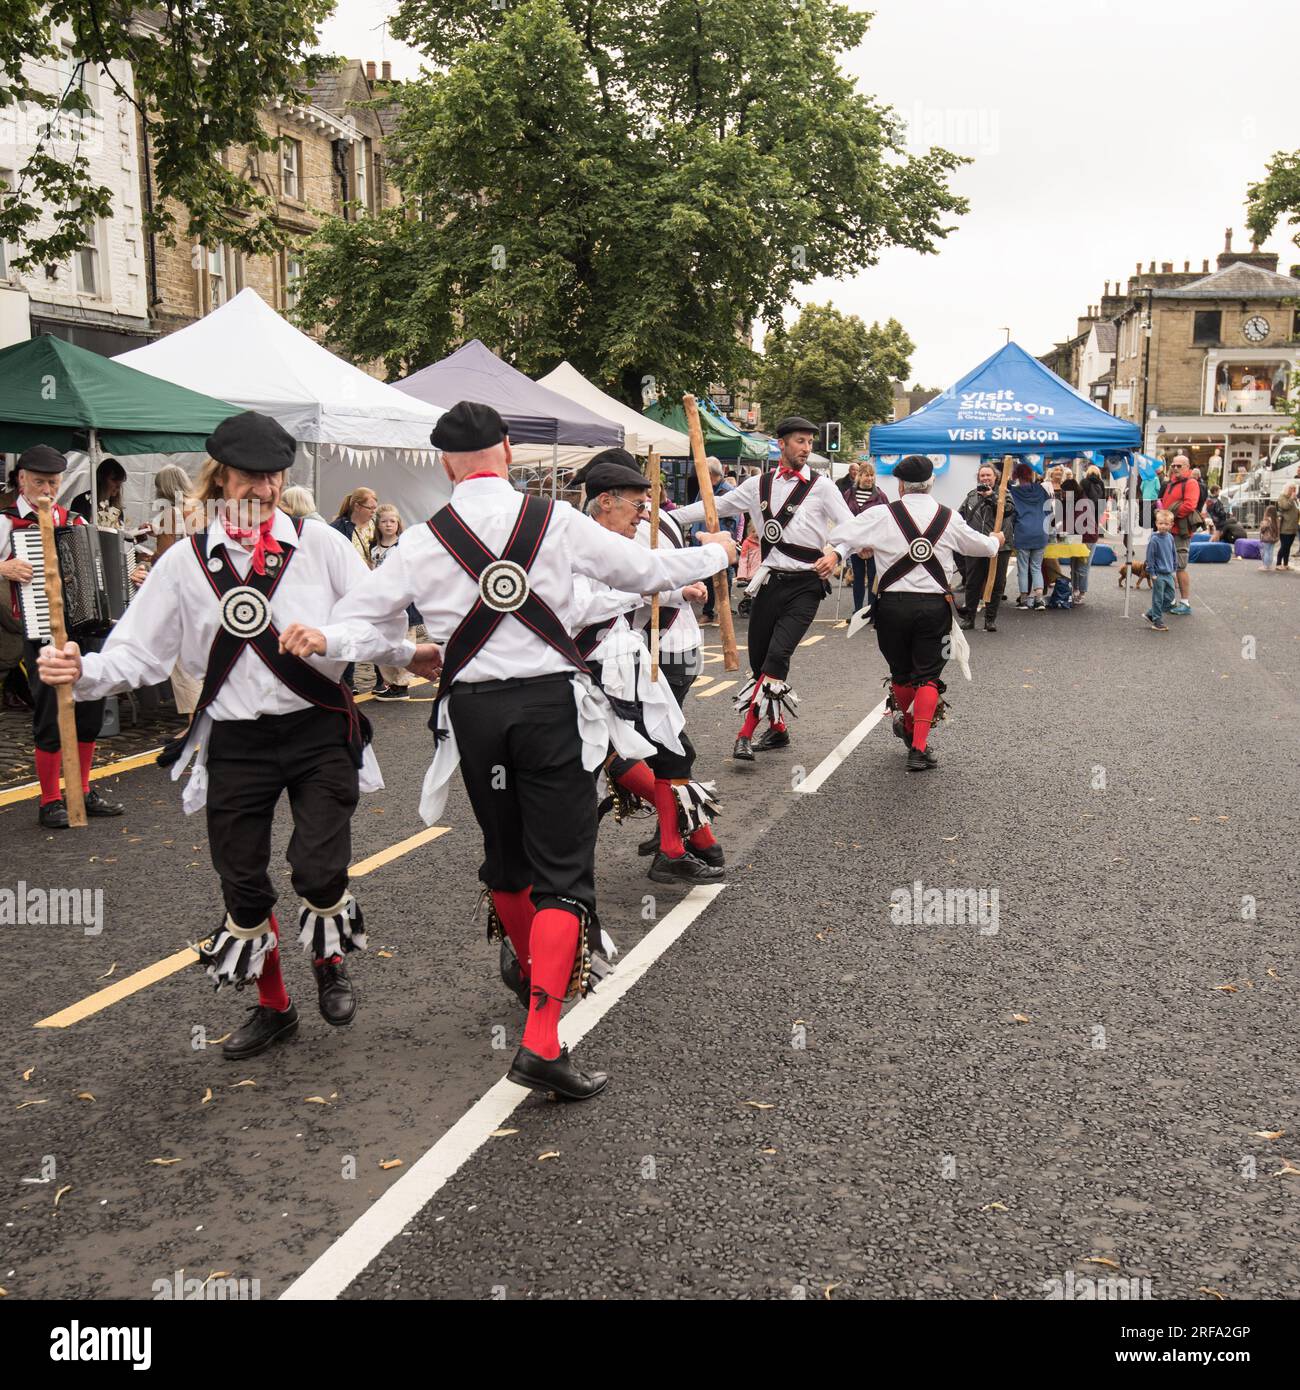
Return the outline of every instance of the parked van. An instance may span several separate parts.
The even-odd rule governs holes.
[[[1300,485],[1300,441],[1290,440],[1277,445],[1268,461],[1251,471],[1242,482],[1223,489],[1222,495],[1235,510],[1243,503],[1276,501],[1288,484]]]

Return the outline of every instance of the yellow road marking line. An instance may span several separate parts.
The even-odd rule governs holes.
[[[709,655],[702,658],[701,664],[710,664],[719,663],[724,661],[724,656],[720,653],[716,655]]]
[[[736,685],[737,681],[720,681],[712,686],[709,690],[700,692],[697,698],[703,699],[716,695]]]
[[[808,638],[799,643],[799,647],[807,647],[816,643],[824,639],[825,634],[820,634]]]
[[[154,763],[161,748],[156,748],[146,752],[92,769],[89,776],[92,781],[124,773]],[[0,807],[40,796],[40,782],[33,782],[0,792]]]
[[[707,675],[698,675],[695,684],[701,684],[712,683],[715,678]]]
[[[200,958],[192,948],[188,947],[154,963],[38,1022],[34,1026],[40,1028],[64,1028],[105,1009],[125,998],[197,962]],[[437,826],[428,828],[361,861],[349,869],[350,878],[364,876],[420,846],[447,833],[450,827]]]

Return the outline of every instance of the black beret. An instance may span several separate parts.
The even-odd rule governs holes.
[[[52,475],[64,472],[67,467],[67,460],[63,454],[48,445],[36,445],[29,448],[20,455],[17,461],[17,468],[34,473]]]
[[[895,466],[893,475],[898,481],[909,482],[925,482],[933,476],[934,464],[927,456],[915,455],[907,455]]]
[[[225,418],[206,441],[207,452],[216,462],[250,473],[270,473],[288,470],[293,465],[296,447],[293,437],[272,417],[254,411],[248,411]]]
[[[439,419],[430,436],[432,446],[444,452],[473,453],[490,448],[508,437],[508,426],[499,413],[491,406],[471,401],[459,401]]]
[[[605,492],[625,488],[648,490],[651,486],[650,480],[636,467],[634,456],[622,448],[610,448],[596,455],[571,478],[571,485],[584,487],[586,498],[591,499]]]
[[[788,416],[779,421],[776,427],[775,434],[778,439],[795,432],[806,432],[814,435],[818,434],[818,428],[814,423],[801,416]]]

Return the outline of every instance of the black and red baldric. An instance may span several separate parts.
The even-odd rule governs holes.
[[[816,480],[815,474],[806,479],[801,477],[796,481],[782,506],[774,513],[771,499],[776,470],[769,470],[761,476],[759,484],[760,509],[763,522],[759,537],[761,558],[764,562],[773,549],[797,562],[811,566],[824,557],[821,549],[789,543],[784,540],[784,533],[795,512],[811,492]]]

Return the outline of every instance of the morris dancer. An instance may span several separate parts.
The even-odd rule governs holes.
[[[736,699],[737,709],[746,713],[734,746],[732,758],[753,762],[755,751],[783,748],[791,744],[785,714],[794,713],[799,699],[787,681],[792,654],[807,632],[828,589],[826,581],[848,551],[827,541],[832,528],[853,518],[840,490],[827,478],[812,471],[807,463],[817,431],[815,424],[800,416],[782,418],[775,431],[780,445],[779,469],[749,478],[715,500],[720,518],[749,512],[760,540],[762,563],[747,592],[755,596],[748,628],[748,654],[753,678]],[[703,502],[674,511],[679,526],[688,526],[704,517]],[[770,726],[756,741],[752,736],[763,718]]]
[[[33,578],[32,565],[14,555],[13,532],[38,528],[38,501],[45,496],[51,500],[51,517],[54,527],[89,524],[79,514],[71,514],[55,502],[67,463],[65,456],[49,446],[36,445],[19,456],[17,467],[18,495],[13,505],[0,510],[0,576],[9,581],[13,616],[19,617],[19,590]],[[33,702],[33,727],[36,773],[40,784],[39,825],[48,828],[69,828],[66,804],[60,793],[61,764],[56,694],[42,677],[38,659],[41,646],[24,636],[22,658]],[[98,790],[91,790],[89,780],[97,737],[103,721],[103,698],[76,705],[76,720],[79,759],[86,814],[95,817],[122,816],[124,806],[107,801]],[[82,639],[88,652],[99,647],[99,639]]]
[[[894,711],[893,732],[908,744],[907,771],[924,771],[937,765],[937,756],[926,747],[931,726],[942,716],[941,694],[947,689],[940,675],[947,659],[950,633],[964,641],[954,622],[955,608],[950,581],[956,553],[989,558],[996,556],[1002,541],[1001,531],[982,536],[952,511],[929,496],[934,464],[924,456],[908,455],[893,470],[901,492],[898,501],[870,508],[835,528],[832,538],[856,551],[867,549],[874,555],[878,575],[875,623],[878,645],[890,669],[888,706]]]
[[[192,724],[159,758],[176,779],[198,753],[182,802],[188,815],[206,804],[209,851],[221,883],[226,915],[216,933],[197,948],[215,987],[257,980],[258,1003],[221,1049],[228,1060],[248,1059],[296,1032],[299,1018],[282,978],[275,892],[268,874],[273,816],[281,794],[287,791],[295,829],[286,852],[300,899],[299,941],[313,959],[320,1013],[333,1026],[352,1022],[358,1001],[342,958],[366,945],[362,913],[348,886],[351,818],[361,791],[383,787],[369,741],[369,726],[340,682],[343,660],[301,659],[286,652],[280,634],[293,617],[323,621],[336,601],[369,573],[349,541],[324,524],[292,520],[276,506],[296,449],[293,438],[269,416],[247,412],[224,420],[206,442],[209,455],[194,489],[212,517],[206,530],[168,548],[100,653],[81,655],[75,644],[41,655],[41,677],[51,684],[72,683],[79,700],[166,680],[175,664],[204,683]],[[409,643],[379,659],[402,665]]]
[[[576,579],[575,593],[584,611],[573,616],[575,640],[585,659],[600,666],[599,680],[615,709],[656,745],[653,755],[640,762],[614,756],[606,769],[612,782],[655,810],[659,831],[638,848],[641,854],[654,855],[647,877],[656,882],[710,883],[725,878],[723,854],[709,827],[719,808],[713,788],[693,780],[695,751],[685,731],[677,690],[664,669],[658,682],[650,681],[650,654],[643,635],[628,622],[646,603],[642,596],[613,589],[597,580]],[[627,450],[609,449],[596,456],[573,479],[585,488],[588,514],[605,529],[632,539],[638,538],[638,519],[647,508],[650,485]],[[677,549],[684,549],[679,531],[673,530]],[[688,691],[698,668],[685,681],[683,692]]]
[[[461,401],[441,418],[430,437],[454,486],[452,501],[425,524],[405,531],[395,554],[339,601],[325,631],[298,628],[284,634],[289,649],[366,661],[406,631],[406,607],[414,601],[432,630],[453,632],[443,652],[431,643],[415,647],[410,669],[427,676],[443,670],[432,719],[436,752],[424,784],[420,814],[431,825],[444,809],[450,778],[458,765],[485,842],[480,874],[521,964],[526,964],[531,998],[527,1025],[508,1075],[515,1083],[581,1101],[604,1088],[606,1074],[581,1072],[558,1042],[558,1022],[566,995],[586,992],[598,932],[594,872],[597,817],[592,775],[606,759],[614,719],[604,696],[595,688],[567,627],[575,572],[633,593],[665,589],[710,576],[734,560],[734,544],[720,535],[696,550],[650,552],[601,528],[566,504],[518,494],[509,483],[510,448],[504,421],[490,406]]]

